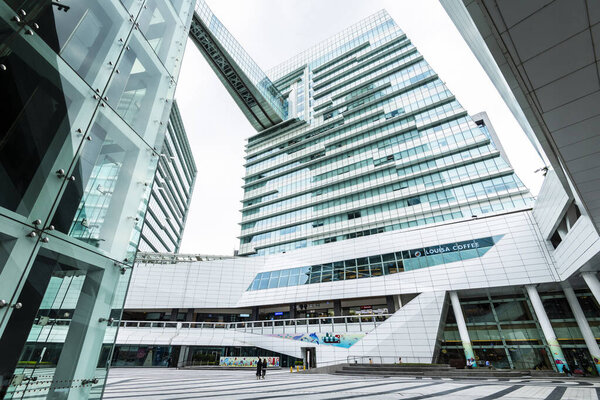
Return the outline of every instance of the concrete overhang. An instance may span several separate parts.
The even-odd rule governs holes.
[[[567,191],[573,194],[600,233],[600,2],[581,0],[557,0],[525,1],[503,0],[439,0],[465,39],[534,145],[542,150]]]

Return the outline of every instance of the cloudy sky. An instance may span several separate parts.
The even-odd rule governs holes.
[[[381,9],[386,9],[470,114],[487,111],[517,173],[535,195],[539,191],[542,176],[533,172],[543,164],[483,70],[437,0],[207,0],[208,5],[263,70],[267,70]],[[176,95],[198,169],[198,174],[181,249],[182,253],[220,254],[229,255],[239,247],[242,189],[244,171],[243,162],[245,140],[255,132],[193,43],[188,40],[185,56],[179,79]]]

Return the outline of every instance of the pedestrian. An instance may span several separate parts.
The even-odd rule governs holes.
[[[564,372],[566,376],[573,376],[573,375],[569,368],[568,367],[567,363],[563,364],[563,372]]]
[[[489,360],[486,360],[485,362],[485,366],[489,369],[491,369],[491,364]]]
[[[260,358],[259,357],[256,366],[257,367],[256,372],[257,379],[260,379],[262,375],[262,363]]]
[[[467,360],[466,365],[467,369],[471,369],[472,367],[472,363],[470,358],[468,359]]]
[[[398,364],[402,364],[402,359],[403,358],[399,357]]]
[[[265,379],[266,372],[267,366],[267,360],[265,359],[263,359],[262,364],[262,379]]]

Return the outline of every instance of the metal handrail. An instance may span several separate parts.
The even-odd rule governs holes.
[[[318,332],[325,331],[333,331],[342,326],[347,330],[348,326],[354,326],[358,325],[360,331],[369,330],[373,329],[392,315],[383,314],[355,315],[299,318],[293,319],[261,320],[255,321],[221,322],[187,322],[165,321],[139,321],[127,320],[115,321],[110,325],[114,326],[142,328],[157,328],[192,329],[230,329],[248,331],[253,332],[258,329],[264,334],[266,330],[274,333],[276,328],[281,328],[284,333],[289,330],[289,333],[296,332],[298,326],[303,327],[307,325],[318,325]]]
[[[374,364],[383,364],[383,360],[381,356],[347,356],[347,363],[350,364],[365,364],[364,360],[368,362],[365,363]]]
[[[390,355],[389,356],[373,355],[348,355],[345,361],[349,364],[378,364],[376,365],[385,364],[400,364],[401,360],[399,357]],[[407,356],[404,361],[413,364],[415,363],[420,364],[431,364],[432,362],[431,357]]]

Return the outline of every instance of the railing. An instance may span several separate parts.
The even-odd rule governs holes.
[[[142,252],[138,252],[136,256],[136,263],[155,264],[174,264],[180,262],[208,261],[230,259],[236,258],[235,256],[219,255],[191,254],[179,254],[160,253]]]
[[[235,322],[185,322],[163,321],[132,321],[126,320],[113,322],[112,326],[118,326],[129,328],[171,328],[179,330],[182,329],[223,329],[238,330],[246,332],[263,334],[268,333],[296,333],[309,331],[314,332],[357,331],[370,331],[389,318],[393,314],[374,314],[372,315],[361,315],[326,317],[320,317],[253,321]]]
[[[349,364],[399,364],[403,362],[410,364],[431,364],[431,357],[413,357],[415,356],[406,357],[402,360],[395,356],[365,355],[361,355],[359,356],[355,355],[347,356],[346,362]]]
[[[347,363],[350,364],[383,364],[383,358],[380,356],[348,356],[347,359]]]

